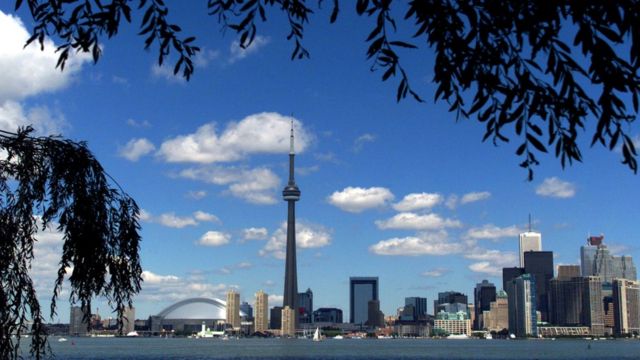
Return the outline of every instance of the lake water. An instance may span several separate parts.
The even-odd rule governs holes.
[[[602,340],[596,341],[580,340],[449,340],[411,339],[387,339],[337,340],[329,339],[319,342],[294,339],[234,339],[225,341],[220,339],[154,338],[71,338],[66,342],[58,342],[56,337],[51,337],[51,346],[56,359],[315,359],[526,359],[640,359],[640,340]]]

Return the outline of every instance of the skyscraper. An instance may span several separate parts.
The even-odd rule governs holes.
[[[247,302],[242,302],[239,307],[240,311],[245,314],[245,318],[248,319],[252,319],[253,317],[253,307]]]
[[[295,315],[293,319],[293,324],[287,324],[295,329],[297,324],[297,311],[298,307],[297,300],[298,295],[297,280],[295,225],[295,204],[300,198],[301,193],[295,182],[294,175],[294,159],[295,155],[294,148],[294,138],[293,121],[291,124],[289,161],[289,180],[287,185],[283,191],[283,198],[288,204],[287,238],[286,249],[285,279],[284,286],[283,307],[288,307],[293,310]]]
[[[579,265],[558,265],[557,274],[557,278],[560,280],[567,280],[571,279],[575,277],[580,277],[581,275],[581,270]]]
[[[486,280],[481,281],[483,282],[477,284],[474,291],[474,307],[475,315],[473,327],[477,330],[483,330],[483,324],[482,317],[483,311],[490,311],[490,303],[496,301],[496,288],[494,284]]]
[[[256,293],[255,310],[255,332],[265,332],[269,329],[268,316],[268,295],[261,290]]]
[[[525,271],[526,274],[530,274],[535,278],[536,290],[536,297],[537,310],[540,311],[543,321],[548,321],[549,317],[549,310],[548,312],[549,303],[548,296],[549,282],[553,277],[554,273],[553,258],[553,253],[550,251],[528,251],[524,253]]]
[[[70,318],[69,335],[78,336],[84,336],[88,334],[89,316],[90,316],[89,311],[86,307],[84,308],[77,306],[71,306],[70,311]]]
[[[300,323],[311,323],[313,320],[313,292],[308,287],[307,291],[298,294],[298,315],[299,319],[298,319]]]
[[[503,268],[502,270],[503,290],[507,291],[507,284],[511,282],[514,279],[524,274],[524,268],[522,267],[510,267],[508,268]]]
[[[296,311],[288,306],[285,306],[282,310],[282,321],[281,336],[289,336],[294,337],[296,332],[295,322],[296,316]]]
[[[434,301],[434,316],[436,316],[440,311],[444,311],[448,313],[456,313],[460,311],[468,312],[468,296],[459,292],[451,291],[447,291],[445,292],[438,292],[438,299]]]
[[[508,329],[509,324],[508,309],[508,296],[505,290],[499,290],[496,295],[496,301],[490,303],[490,311],[483,311],[483,328],[491,331],[501,331],[504,329]]]
[[[405,297],[405,307],[410,306],[412,309],[412,321],[424,320],[427,316],[427,298],[417,297]]]
[[[613,283],[614,321],[614,330],[616,335],[623,335],[635,333],[640,333],[640,282],[622,279],[615,279]]]
[[[636,269],[632,257],[628,256],[613,256],[610,251],[604,243],[604,236],[602,235],[597,237],[593,236],[588,237],[587,244],[580,247],[582,276],[601,276],[604,283],[610,283],[616,278],[636,280],[637,276]]]
[[[131,332],[135,331],[135,308],[133,307],[126,307],[123,312],[123,315],[121,319],[122,327],[121,335],[126,335]]]
[[[230,290],[227,294],[226,322],[231,325],[235,329],[240,329],[241,322],[240,319],[240,308],[239,310],[240,303],[240,299],[239,294],[234,290]]]
[[[529,274],[525,274],[509,282],[507,286],[509,317],[509,332],[516,335],[518,337],[537,336],[536,296],[535,291],[536,291],[535,280],[533,276]]]
[[[520,263],[520,267],[523,268],[524,266],[524,253],[530,251],[542,251],[541,240],[541,234],[537,232],[528,231],[520,234],[519,237],[519,247]]]
[[[600,277],[581,277],[580,276],[567,279],[554,278],[550,282],[549,294],[550,300],[550,316],[549,321],[556,325],[563,326],[588,326],[590,329],[590,334],[596,336],[600,336],[604,335],[604,323],[602,299],[602,283]]]
[[[370,300],[378,300],[378,277],[350,277],[350,323],[364,325],[368,319],[368,304]]]

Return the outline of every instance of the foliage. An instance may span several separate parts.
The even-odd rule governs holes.
[[[475,117],[486,126],[483,142],[489,139],[495,144],[509,141],[509,130],[522,142],[515,153],[522,158],[521,166],[527,170],[529,180],[533,177],[532,168],[539,164],[537,155],[552,150],[563,166],[583,159],[577,137],[581,131],[593,131],[591,145],[598,143],[612,150],[621,145],[623,161],[635,174],[638,169],[636,150],[628,131],[638,112],[640,48],[640,6],[636,0],[604,1],[426,0],[398,1],[388,0],[346,1],[359,15],[373,19],[366,54],[372,63],[372,70],[382,70],[382,81],[398,76],[399,81],[396,96],[398,101],[410,95],[418,101],[423,101],[411,85],[399,52],[425,46],[435,52],[434,81],[436,85],[435,100],[446,101],[457,118]],[[96,62],[99,57],[99,37],[116,35],[122,17],[131,22],[131,0],[98,1],[94,0],[26,0],[36,23],[30,42],[38,39],[42,45],[45,33],[62,38],[59,66],[63,67],[70,48],[82,51],[92,51]],[[258,21],[266,21],[268,11],[279,12],[286,17],[289,29],[287,38],[293,42],[292,60],[311,56],[303,42],[304,31],[314,11],[305,0],[207,0],[209,12],[223,28],[238,33],[242,48],[250,46],[258,31]],[[179,55],[174,68],[176,74],[183,68],[183,76],[188,79],[193,73],[192,59],[199,49],[189,44],[196,38],[178,39],[180,27],[167,23],[168,10],[162,0],[138,0],[138,9],[144,11],[140,34],[146,36],[145,48],[155,42],[159,43],[159,64],[169,55],[171,46]],[[398,25],[394,16],[398,11],[404,12],[402,23],[413,35],[411,41],[396,38]],[[337,21],[342,1],[333,0],[330,22]],[[587,121],[595,121],[594,126],[586,127]],[[634,109],[626,108],[630,100]],[[16,0],[17,9],[23,0]],[[318,8],[325,2],[318,0]],[[591,90],[599,95],[591,97]]]
[[[131,306],[132,296],[140,290],[141,268],[138,253],[140,240],[138,218],[139,209],[135,201],[121,190],[112,187],[102,167],[83,143],[78,143],[53,137],[30,137],[31,127],[14,134],[0,131],[0,147],[7,153],[0,161],[0,281],[0,359],[19,358],[20,335],[26,331],[29,320],[33,321],[30,353],[38,359],[45,355],[48,349],[42,312],[29,271],[33,260],[38,229],[57,224],[57,230],[63,234],[63,248],[51,303],[51,315],[56,313],[56,301],[68,270],[72,269],[68,279],[70,283],[70,300],[90,309],[92,296],[104,296],[117,311],[120,319],[126,306]]]

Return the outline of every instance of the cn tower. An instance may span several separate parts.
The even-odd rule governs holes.
[[[294,148],[294,139],[293,120],[291,123],[289,162],[289,178],[288,183],[283,191],[283,198],[288,204],[287,238],[286,251],[286,258],[285,273],[283,307],[288,306],[295,311],[296,316],[293,318],[297,327],[297,319],[298,309],[297,298],[298,294],[297,283],[296,244],[295,235],[295,202],[299,200],[301,192],[295,182],[294,175],[294,159],[295,155]]]

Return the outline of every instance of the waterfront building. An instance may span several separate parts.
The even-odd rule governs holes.
[[[274,306],[270,311],[270,317],[269,328],[273,330],[277,330],[281,329],[282,325],[282,312],[283,308],[280,306]]]
[[[524,274],[524,268],[520,267],[508,267],[502,269],[502,277],[503,285],[502,289],[506,291],[507,287],[507,284],[511,282],[514,279]]]
[[[227,324],[231,325],[234,330],[239,330],[241,325],[240,312],[240,295],[235,290],[231,290],[227,293],[226,320]]]
[[[246,317],[241,318],[241,320],[251,321],[249,320],[253,319],[253,308],[248,302],[244,301],[239,306],[240,311],[244,313]]]
[[[304,292],[298,294],[298,308],[299,310],[298,315],[299,319],[298,319],[300,323],[309,323],[313,322],[313,292],[309,288]]]
[[[538,335],[541,337],[552,338],[561,336],[580,337],[585,337],[591,335],[589,327],[585,326],[577,326],[573,327],[567,326],[539,326],[538,329]]]
[[[268,294],[267,294],[261,290],[255,295],[255,331],[263,333],[267,331],[269,327],[268,316]]]
[[[594,336],[603,336],[605,332],[604,316],[602,298],[602,283],[600,278],[595,276],[585,277],[578,277],[563,280],[555,278],[550,281],[550,300],[551,304],[550,315],[550,322],[556,325],[563,326],[576,327],[585,326],[589,327],[590,334]]]
[[[453,291],[447,291],[438,293],[438,299],[434,301],[434,316],[436,316],[440,311],[444,311],[450,313],[456,313],[460,311],[468,312],[468,299],[467,295],[459,292]]]
[[[551,251],[528,251],[524,253],[525,271],[526,274],[530,274],[535,278],[536,290],[536,297],[537,311],[540,311],[543,322],[549,321],[549,301],[548,297],[549,287],[549,281],[554,277],[553,254]]]
[[[509,328],[508,303],[508,294],[503,290],[501,290],[496,293],[496,300],[490,303],[490,311],[483,311],[483,329],[498,332]]]
[[[285,306],[282,310],[282,322],[281,335],[286,336],[295,337],[296,328],[295,323],[296,325],[296,311],[288,306]]]
[[[609,296],[603,296],[603,316],[605,332],[605,335],[609,335],[609,336],[614,334],[615,323],[614,316],[614,306],[613,295]]]
[[[412,318],[408,321],[415,321],[422,320],[426,319],[427,315],[427,298],[419,297],[405,297],[405,308],[409,307],[410,311],[407,312],[405,316],[409,316]]]
[[[475,319],[473,323],[473,328],[477,330],[482,330],[484,327],[483,322],[482,315],[484,311],[490,311],[490,302],[496,301],[496,289],[495,285],[487,280],[483,280],[482,282],[477,284],[474,291],[474,307]]]
[[[581,268],[583,276],[601,276],[603,283],[611,283],[614,278],[620,278],[632,280],[636,280],[637,274],[635,265],[631,256],[616,256],[612,255],[603,240],[605,236],[590,236],[587,240],[587,244],[581,247]]]
[[[288,307],[294,311],[293,323],[286,325],[291,326],[295,329],[297,324],[298,295],[297,278],[296,249],[295,226],[296,222],[295,217],[295,204],[300,198],[301,193],[295,181],[294,174],[294,160],[295,156],[294,145],[294,137],[293,120],[291,124],[290,141],[289,164],[289,179],[287,184],[283,191],[283,199],[288,203],[287,232],[285,270],[283,307]]]
[[[126,335],[131,332],[135,331],[135,308],[133,307],[126,307],[123,312],[120,322],[122,323],[122,328],[121,335]]]
[[[581,270],[579,265],[558,265],[556,278],[559,280],[569,280],[573,278],[582,276],[581,274]]]
[[[529,231],[519,234],[519,265],[521,268],[525,268],[524,255],[525,252],[534,251],[542,251],[541,240],[541,233]]]
[[[471,321],[466,312],[460,311],[456,313],[449,313],[442,311],[436,315],[433,328],[436,333],[442,332],[446,335],[464,335],[471,336]]]
[[[313,323],[326,323],[341,324],[343,321],[343,313],[341,309],[335,308],[319,308],[313,312]]]
[[[384,315],[380,309],[380,304],[379,300],[373,299],[374,300],[369,300],[367,310],[368,308],[368,313],[367,320],[365,325],[375,328],[384,326]]]
[[[614,332],[617,336],[640,333],[640,282],[624,279],[613,279],[613,286],[614,320]]]
[[[378,277],[350,277],[350,323],[364,325],[368,320],[369,301],[374,300],[379,300],[378,295]]]
[[[509,332],[518,337],[537,337],[536,295],[536,291],[535,278],[530,274],[524,274],[508,283],[507,286],[509,317]]]
[[[89,309],[85,307],[71,305],[70,310],[69,335],[76,336],[84,336],[88,335],[89,321]]]
[[[178,302],[169,306],[156,315],[150,316],[149,321],[149,328],[151,332],[156,333],[164,331],[173,331],[179,333],[185,333],[189,334],[201,331],[203,323],[209,328],[219,330],[223,330],[224,323],[227,322],[227,305],[225,301],[219,299],[209,298],[190,298]],[[246,315],[242,312],[238,317]]]

